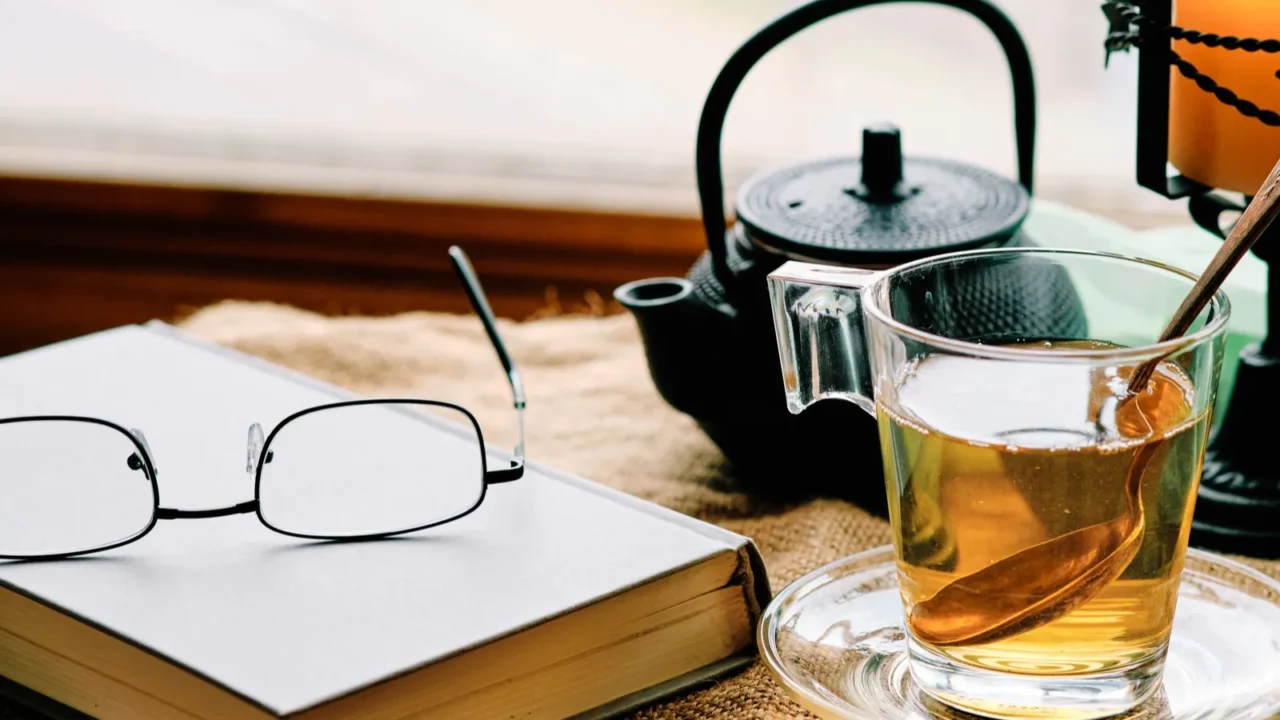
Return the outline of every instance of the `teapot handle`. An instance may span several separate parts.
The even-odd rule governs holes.
[[[814,24],[842,12],[899,0],[814,0],[784,13],[760,29],[737,49],[720,71],[706,98],[700,120],[696,141],[696,171],[703,225],[716,276],[723,284],[728,276],[726,257],[722,162],[720,144],[724,122],[731,99],[750,69],[766,54],[785,40]],[[1015,27],[1003,12],[984,0],[916,0],[952,7],[969,13],[983,22],[999,41],[1006,56],[1013,82],[1015,133],[1019,180],[1030,195],[1032,188],[1036,116],[1034,78],[1028,51]]]

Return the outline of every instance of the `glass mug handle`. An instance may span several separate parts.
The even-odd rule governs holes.
[[[788,410],[797,414],[820,399],[840,399],[852,402],[874,415],[874,382],[870,366],[862,305],[862,291],[882,275],[877,271],[789,261],[768,275],[768,285]]]

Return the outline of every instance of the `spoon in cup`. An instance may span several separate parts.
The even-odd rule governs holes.
[[[1145,527],[1145,515],[1141,500],[1141,480],[1143,471],[1164,442],[1158,440],[1140,448],[1126,472],[1124,487],[1126,510],[1110,521],[1081,528],[1026,548],[952,582],[913,607],[906,620],[917,638],[938,646],[988,643],[1018,635],[1049,623],[1082,606],[1122,574],[1138,553]],[[1280,162],[1276,163],[1258,192],[1160,336],[1160,343],[1178,337],[1185,333],[1223,283],[1229,273],[1280,212]],[[1143,391],[1163,356],[1141,363],[1130,377],[1126,394],[1117,401],[1121,404],[1132,402]]]

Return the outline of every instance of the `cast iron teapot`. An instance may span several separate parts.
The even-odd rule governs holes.
[[[651,278],[617,287],[614,297],[635,315],[656,389],[670,405],[695,419],[733,465],[733,474],[758,490],[834,494],[882,512],[885,498],[877,428],[873,419],[848,403],[825,401],[796,416],[788,412],[779,380],[781,371],[765,276],[789,258],[876,270],[951,251],[1032,243],[1020,229],[1030,207],[1035,117],[1034,83],[1028,53],[1016,29],[1001,11],[982,0],[928,0],[974,14],[996,35],[1008,60],[1013,81],[1018,183],[978,167],[944,159],[903,156],[900,130],[886,123],[863,129],[861,156],[822,159],[756,175],[743,184],[736,198],[736,224],[726,230],[720,148],[723,123],[733,94],[754,64],[785,39],[832,15],[887,0],[813,0],[775,19],[742,44],[721,70],[704,103],[696,143],[696,172],[708,248],[684,278]],[[1071,280],[1053,267],[1029,265],[1019,288],[977,277],[965,278],[963,294],[946,299],[951,337],[998,335],[1003,322],[1023,333],[1030,326],[1042,337],[1081,337],[1083,317]]]

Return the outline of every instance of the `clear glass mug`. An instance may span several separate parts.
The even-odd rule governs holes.
[[[922,690],[955,707],[992,717],[1101,718],[1136,706],[1159,688],[1224,348],[1229,302],[1220,291],[1182,338],[1155,342],[1197,278],[1187,272],[1152,262],[1101,253],[1042,249],[997,249],[950,253],[877,272],[790,261],[768,276],[788,408],[795,413],[824,398],[852,401],[877,418],[913,679]],[[1158,368],[1137,396],[1128,397],[1127,380],[1138,365],[1155,358]]]

